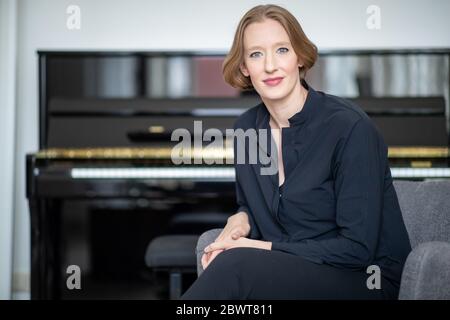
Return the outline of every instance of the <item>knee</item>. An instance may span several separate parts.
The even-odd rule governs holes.
[[[217,289],[210,289],[213,290],[218,290],[222,292],[220,293],[215,292],[220,296],[225,295],[227,299],[247,299],[249,292],[249,288],[251,288],[255,278],[254,274],[259,260],[257,259],[258,249],[250,248],[234,248],[222,252],[213,260],[202,275],[204,282],[209,284],[208,287],[211,288],[211,283]],[[211,296],[216,296],[212,292]]]
[[[219,269],[229,274],[231,273],[239,278],[249,274],[255,266],[258,260],[256,259],[255,255],[257,255],[257,249],[251,248],[234,248],[225,251],[218,255],[213,261],[210,266],[211,268],[214,264],[214,269]]]

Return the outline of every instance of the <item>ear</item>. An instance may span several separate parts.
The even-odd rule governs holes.
[[[246,77],[249,77],[249,73],[247,68],[246,68],[244,64],[241,64],[240,66],[240,70],[242,74]]]

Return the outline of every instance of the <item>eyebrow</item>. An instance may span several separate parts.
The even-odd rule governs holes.
[[[284,42],[278,42],[274,44],[274,46],[283,45],[289,45],[290,43],[286,41],[282,41]],[[261,48],[262,50],[262,47],[260,46],[253,46],[247,49],[248,50],[252,50]]]

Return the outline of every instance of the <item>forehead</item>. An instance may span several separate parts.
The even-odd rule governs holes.
[[[270,19],[266,19],[262,22],[255,22],[248,25],[244,32],[244,49],[248,50],[258,48],[269,48],[277,45],[284,44],[290,44],[290,40],[288,35],[286,31],[282,25],[278,22],[274,20]]]

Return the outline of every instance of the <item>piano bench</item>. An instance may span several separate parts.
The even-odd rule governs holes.
[[[147,248],[145,256],[145,262],[147,266],[155,271],[168,271],[170,279],[169,281],[170,285],[169,291],[171,300],[179,299],[182,293],[182,277],[184,273],[196,273],[197,268],[196,253],[195,251],[199,235],[165,235],[154,238],[150,243]]]

